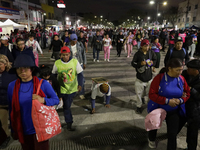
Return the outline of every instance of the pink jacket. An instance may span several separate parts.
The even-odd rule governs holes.
[[[156,109],[151,112],[146,116],[145,121],[145,127],[146,131],[154,130],[156,129],[160,129],[160,128],[162,125],[163,120],[165,120],[167,112],[163,109],[159,108],[157,109]]]

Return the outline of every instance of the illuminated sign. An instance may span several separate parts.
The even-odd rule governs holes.
[[[59,0],[57,4],[57,7],[60,8],[66,8],[66,7],[63,0]]]

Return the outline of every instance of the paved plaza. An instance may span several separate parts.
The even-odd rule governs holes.
[[[146,104],[142,106],[143,110],[142,114],[135,114],[136,106],[136,98],[134,88],[134,84],[136,77],[136,71],[131,65],[132,58],[137,49],[134,46],[133,52],[130,58],[126,58],[126,54],[123,50],[121,57],[117,57],[115,46],[111,51],[111,55],[110,62],[104,62],[103,51],[100,52],[100,62],[93,62],[92,50],[90,47],[87,56],[87,63],[85,71],[84,69],[85,84],[86,100],[81,100],[77,94],[72,106],[72,112],[74,120],[73,126],[77,129],[73,133],[65,129],[65,123],[62,109],[59,109],[58,111],[63,128],[62,129],[62,133],[58,135],[50,140],[51,150],[126,150],[148,150],[147,133],[144,128],[144,119],[147,114],[147,97],[145,98]],[[108,80],[112,90],[112,94],[110,103],[112,108],[104,108],[104,98],[97,98],[96,103],[96,113],[90,114],[91,107],[90,106],[90,94],[92,81],[90,79],[96,77],[104,77]],[[166,129],[166,124],[164,123],[158,132],[157,139],[158,145],[157,150],[165,150],[167,142]],[[186,148],[186,127],[184,127],[178,136],[177,141],[179,150]],[[44,57],[40,57],[40,64],[47,64],[51,66],[55,63],[50,59],[51,53],[50,54],[47,49],[44,52]],[[20,144],[16,141],[12,141],[7,150],[20,150]],[[163,65],[163,61],[165,53],[161,51],[161,68]],[[200,150],[200,144],[197,148]]]

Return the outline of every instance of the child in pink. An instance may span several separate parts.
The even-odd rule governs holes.
[[[110,53],[110,49],[112,42],[111,44],[111,39],[110,39],[108,34],[107,33],[104,39],[103,37],[104,48],[103,46],[104,50],[104,59],[106,62],[106,58],[109,63]]]
[[[128,44],[128,51],[127,58],[129,58],[132,51],[133,45],[133,40],[134,36],[131,31],[130,33],[129,31],[129,34],[127,38],[128,39],[127,44],[128,42],[127,46]]]

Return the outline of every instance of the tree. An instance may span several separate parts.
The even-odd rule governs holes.
[[[174,6],[170,7],[170,10],[169,8],[165,14],[166,21],[167,19],[169,23],[170,22],[173,26],[174,29],[175,25],[175,24],[182,14],[182,11],[181,13],[182,10],[179,10],[178,7],[172,7]]]

